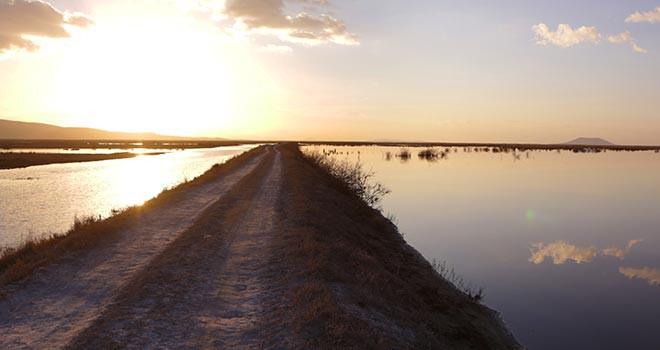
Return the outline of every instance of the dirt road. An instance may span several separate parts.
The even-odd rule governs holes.
[[[326,174],[302,158],[296,145],[264,146],[260,152],[217,179],[189,189],[178,200],[152,209],[135,223],[121,231],[111,243],[48,265],[20,282],[7,287],[0,302],[0,348],[72,349],[135,348],[243,348],[480,348],[507,349],[519,346],[493,312],[469,299],[435,274],[429,264],[397,234],[396,228],[377,211],[371,209]]]
[[[37,348],[57,348],[65,345],[94,321],[115,299],[119,290],[142,270],[151,260],[165,249],[170,243],[187,230],[202,216],[206,209],[221,198],[250,173],[274,151],[270,150],[250,161],[226,176],[193,189],[176,202],[145,214],[138,225],[132,226],[119,234],[117,240],[112,244],[91,251],[75,260],[60,262],[40,271],[19,286],[14,286],[15,291],[7,298],[0,300],[0,348],[32,347]]]

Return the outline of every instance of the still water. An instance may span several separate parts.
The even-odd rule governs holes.
[[[141,204],[159,193],[165,188],[174,186],[187,179],[191,179],[203,173],[216,163],[222,163],[231,157],[251,149],[254,145],[240,146],[172,151],[156,156],[139,156],[135,158],[81,163],[56,164],[18,169],[0,170],[0,247],[16,246],[28,238],[66,231],[71,225],[75,216],[94,215],[108,216],[111,210]]]
[[[336,158],[361,162],[376,173],[375,178],[393,191],[382,202],[383,212],[393,214],[407,241],[430,260],[445,261],[469,281],[485,288],[485,304],[499,311],[520,342],[530,349],[660,349],[660,154],[650,152],[581,154],[538,151],[516,154],[467,152],[462,149],[451,150],[446,158],[432,163],[417,158],[420,149],[410,148],[413,158],[404,163],[395,157],[387,161],[387,152],[397,153],[399,148],[315,146],[307,149],[337,150]]]

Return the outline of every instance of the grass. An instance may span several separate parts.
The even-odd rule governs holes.
[[[303,153],[305,157],[338,180],[352,193],[361,199],[370,206],[375,208],[386,194],[390,193],[389,189],[379,183],[371,181],[375,173],[372,171],[366,171],[360,162],[353,163],[347,160],[340,161],[325,154],[315,151]]]
[[[402,148],[396,155],[401,161],[405,162],[411,159],[412,157],[412,153],[406,148]]]
[[[31,238],[15,248],[5,248],[0,254],[0,287],[16,282],[30,275],[37,269],[47,265],[66,255],[84,251],[103,244],[123,228],[137,221],[145,211],[174,201],[182,195],[187,189],[209,182],[239,166],[244,160],[255,156],[262,151],[260,147],[234,157],[222,164],[216,164],[203,174],[192,180],[181,184],[173,188],[165,189],[157,196],[141,205],[118,210],[114,210],[111,217],[104,219],[99,216],[76,217],[71,227],[67,232],[39,238]]]
[[[422,150],[418,153],[418,157],[421,159],[427,160],[437,160],[439,157],[440,153],[437,149],[433,148],[427,148]]]
[[[431,162],[437,161],[437,160],[441,159],[445,159],[447,158],[449,153],[451,153],[451,149],[448,148],[444,150],[439,150],[435,148],[430,147],[422,150],[418,153],[418,158]]]
[[[449,282],[455,287],[462,292],[477,302],[481,302],[485,295],[483,287],[478,287],[473,285],[465,280],[461,275],[457,274],[453,266],[449,267],[445,261],[440,262],[434,259],[432,262],[432,266],[435,271],[443,278]]]
[[[283,241],[293,250],[289,256],[291,266],[287,273],[291,290],[288,298],[294,318],[291,330],[309,340],[302,348],[354,348],[357,343],[362,348],[467,348],[480,349],[515,348],[500,331],[504,329],[491,319],[492,312],[476,301],[484,293],[476,291],[468,294],[457,287],[466,284],[456,277],[454,286],[416,251],[407,245],[393,223],[395,218],[388,219],[355,196],[347,192],[344,185],[314,161],[300,162],[296,160],[300,151],[291,149],[285,152],[284,187],[288,189],[281,200],[282,214],[291,229],[282,229]]]

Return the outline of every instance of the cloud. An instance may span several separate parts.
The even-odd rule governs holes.
[[[349,32],[344,22],[328,14],[323,12],[323,8],[329,5],[328,0],[224,0],[203,0],[195,2],[192,7],[199,11],[205,11],[211,13],[213,19],[233,22],[233,31],[244,32],[276,36],[283,42],[299,43],[307,45],[316,45],[330,43],[345,45],[358,45],[359,41],[355,35]],[[305,11],[301,10],[286,11],[291,7],[304,7]]]
[[[629,254],[632,248],[642,240],[630,240],[625,248],[612,247],[601,250],[593,246],[586,246],[582,247],[571,244],[565,241],[558,241],[548,244],[540,243],[534,243],[530,249],[531,255],[529,261],[535,264],[540,264],[547,258],[552,258],[554,264],[563,264],[570,260],[579,263],[591,262],[596,256],[601,255],[613,256],[623,260]]]
[[[631,48],[634,52],[645,53],[648,51],[638,46],[635,40],[629,31],[627,31],[617,35],[609,36],[607,38],[610,43],[617,44],[623,44],[628,42],[631,44]]]
[[[532,255],[529,259],[529,261],[535,264],[540,264],[547,258],[552,258],[554,264],[563,264],[570,260],[577,262],[575,263],[591,262],[598,253],[597,248],[592,246],[586,247],[581,247],[570,244],[564,241],[559,241],[545,245],[544,243],[533,243],[531,251]]]
[[[638,53],[645,53],[649,52],[647,50],[640,47],[634,42],[631,43],[631,44],[633,51],[637,52]]]
[[[634,246],[642,241],[643,240],[630,240],[627,245],[624,249],[614,247],[608,248],[602,250],[602,254],[605,255],[613,256],[623,260],[625,256],[629,254],[631,250]]]
[[[268,44],[270,45],[263,46],[259,48],[259,51],[273,53],[282,53],[280,54],[289,53],[293,51],[294,50],[290,47],[285,45],[280,45]]]
[[[631,15],[625,19],[625,23],[641,23],[645,22],[650,23],[656,23],[660,22],[660,5],[653,10],[645,12],[637,12]]]
[[[649,285],[660,285],[660,269],[655,269],[647,267],[641,268],[628,268],[620,267],[619,272],[631,279],[635,278],[644,279],[648,281]]]
[[[628,31],[627,31],[614,36],[609,36],[608,39],[609,42],[615,44],[620,44],[628,42],[634,40],[630,32]]]
[[[19,50],[34,51],[39,48],[29,36],[52,38],[66,38],[70,36],[66,27],[71,26],[86,28],[94,23],[91,19],[81,14],[75,13],[65,13],[56,9],[46,2],[40,1],[12,0],[0,0],[0,54],[12,50]]]
[[[536,35],[536,43],[540,45],[547,45],[551,44],[561,47],[569,47],[586,42],[597,43],[601,40],[601,35],[597,28],[592,26],[590,27],[584,26],[574,29],[569,24],[559,24],[557,30],[553,32],[546,24],[540,23],[532,27],[532,29]]]

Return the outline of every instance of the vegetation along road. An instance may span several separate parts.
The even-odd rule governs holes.
[[[141,207],[129,209],[109,219],[80,221],[66,236],[31,244],[0,259],[0,348],[256,348],[447,348],[510,349],[520,347],[494,312],[446,282],[414,249],[407,245],[393,224],[318,165],[303,156],[295,143],[259,147],[212,170],[198,179],[167,192]]]

